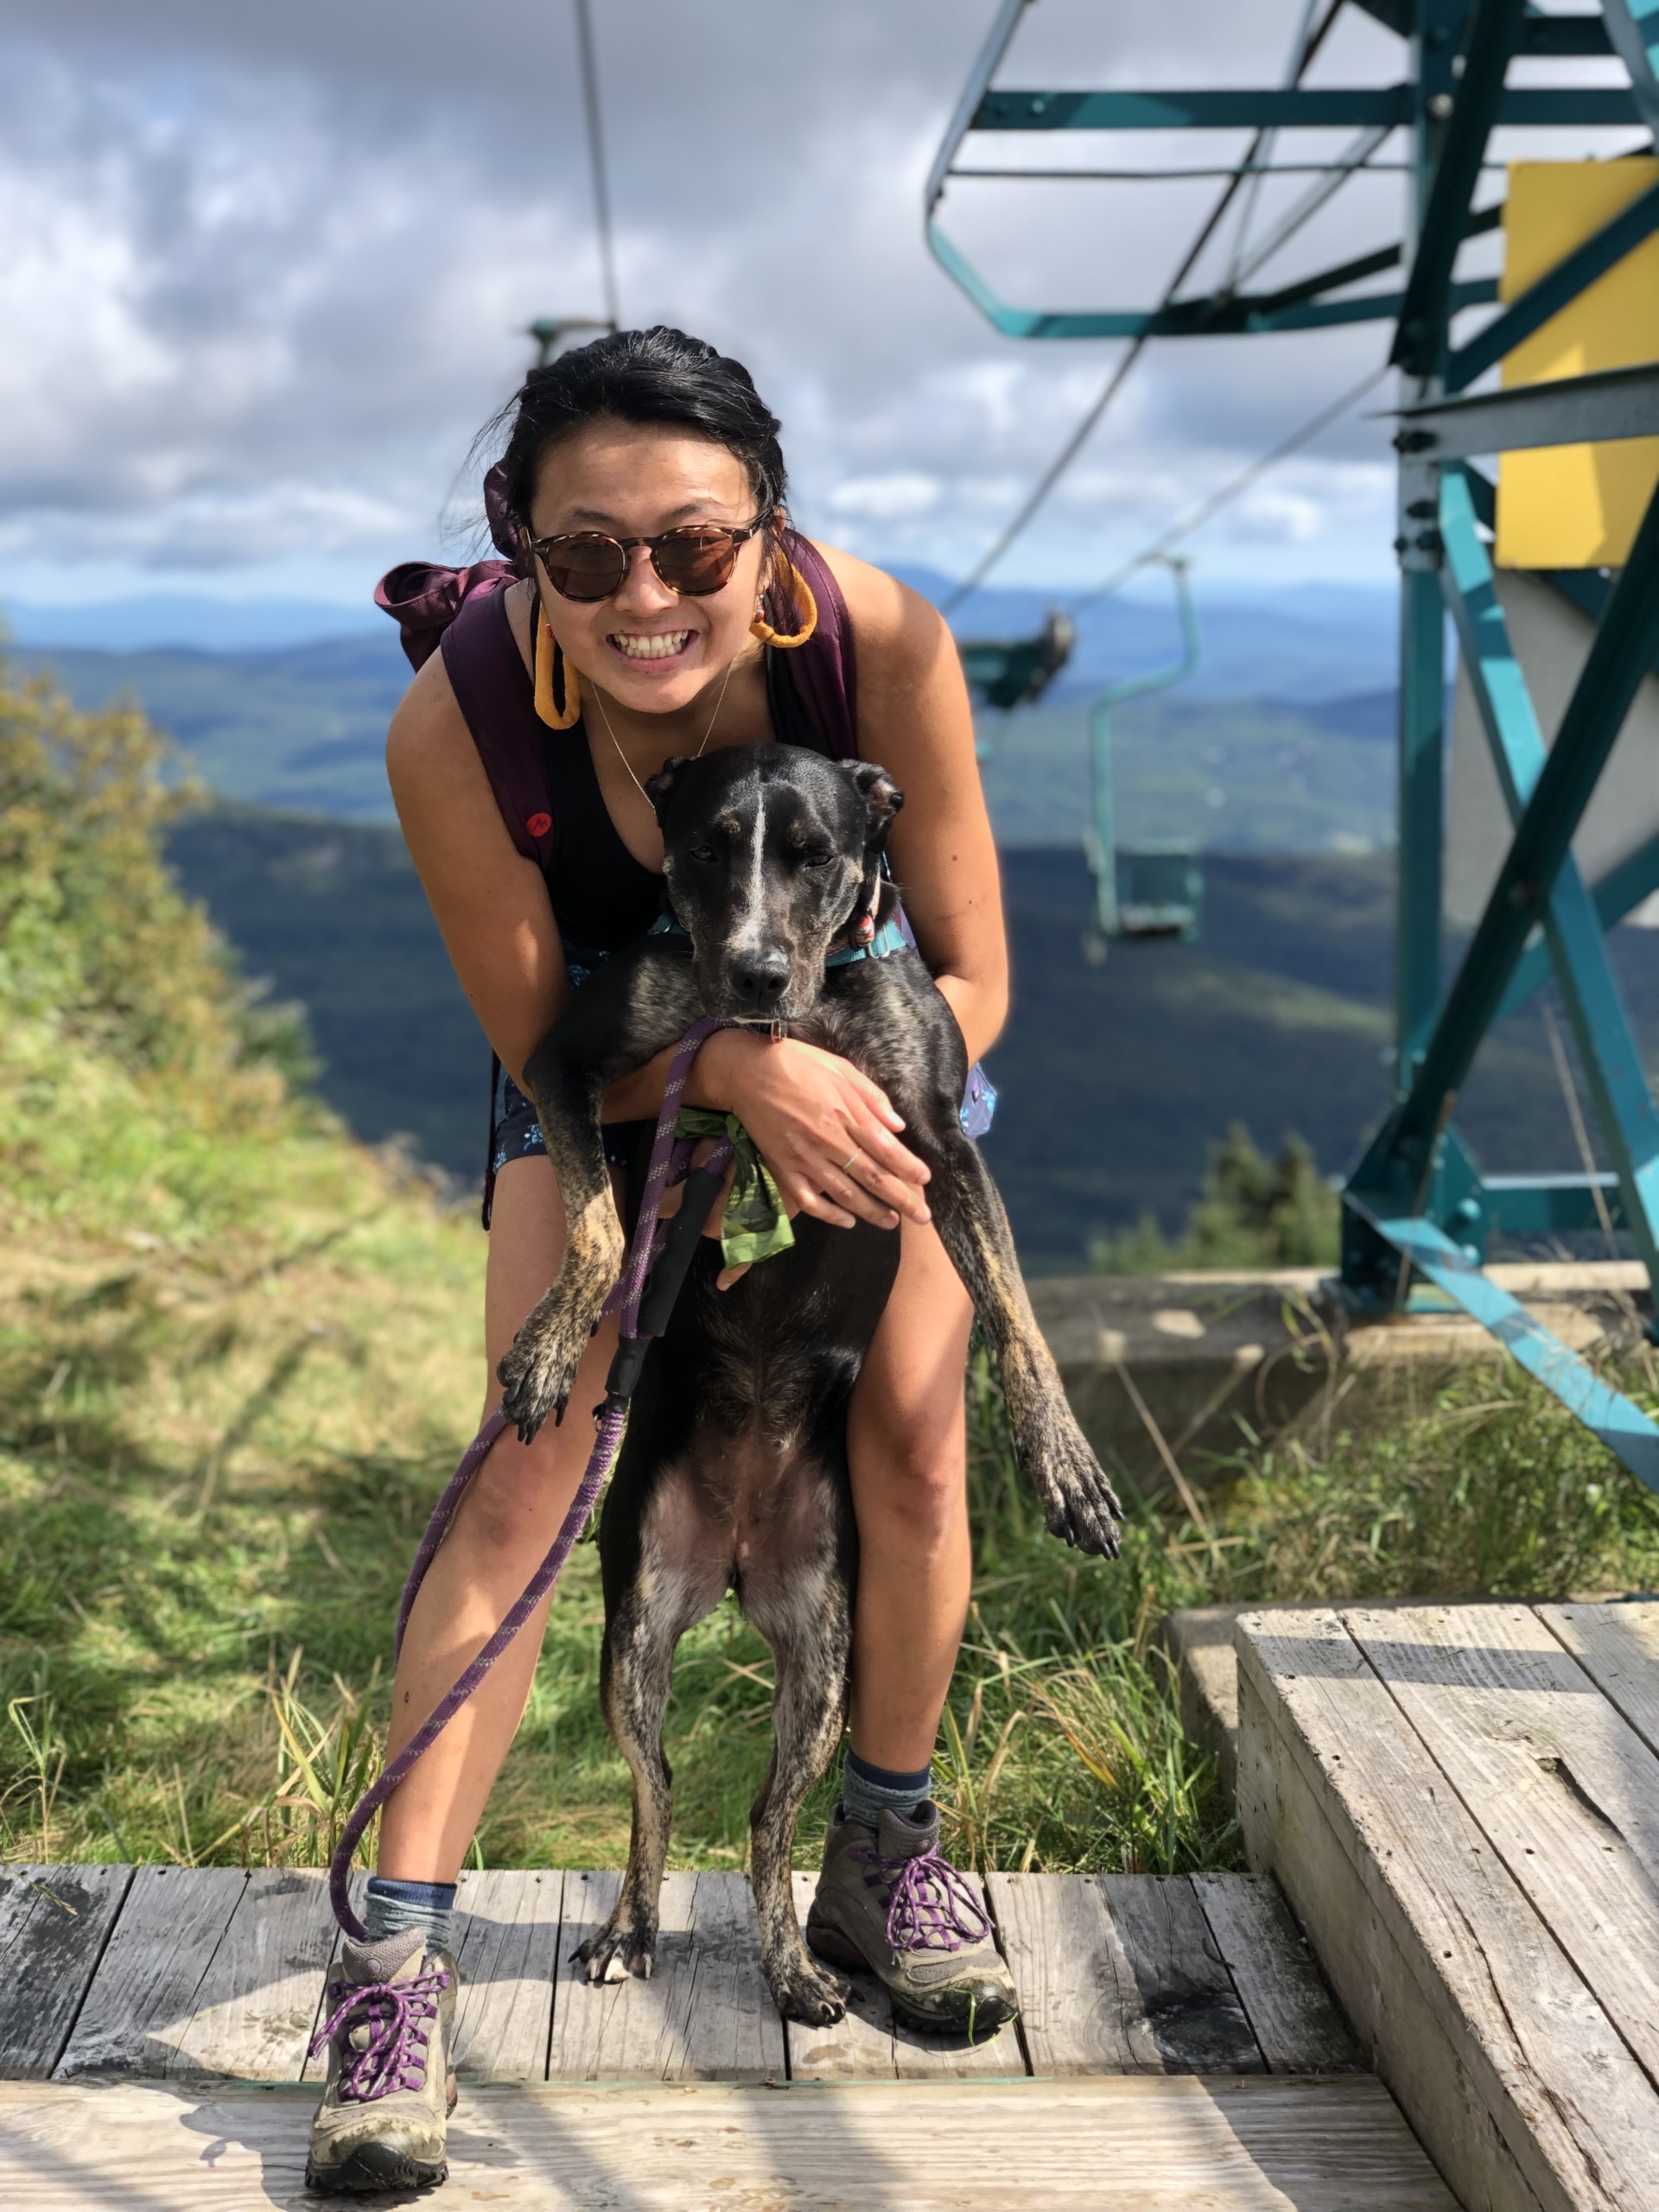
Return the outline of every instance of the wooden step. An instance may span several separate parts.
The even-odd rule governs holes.
[[[486,2204],[517,2212],[1455,2212],[1453,2202],[1379,2083],[1368,2076],[1219,2078],[1142,2075],[1057,2082],[842,2082],[770,2088],[717,2084],[467,2088],[451,2121],[446,2205]],[[310,2092],[84,2082],[0,2085],[0,2199],[10,2212],[125,2212],[135,2204],[179,2212],[251,2212],[251,2208],[315,2206],[302,2187]]]
[[[1277,1874],[1389,2087],[1460,2199],[1497,2212],[1655,2212],[1659,2192],[1659,1605],[1494,1605],[1257,1613],[1239,1621],[1238,1805],[1254,1863]]]

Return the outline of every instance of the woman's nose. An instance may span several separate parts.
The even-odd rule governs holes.
[[[630,549],[628,571],[613,598],[619,612],[640,615],[658,613],[675,603],[677,595],[663,583],[652,563],[650,549],[643,544]]]

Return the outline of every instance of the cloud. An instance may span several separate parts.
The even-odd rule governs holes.
[[[526,365],[532,316],[595,311],[600,294],[569,10],[563,0],[504,0],[459,12],[446,0],[290,0],[275,10],[189,0],[0,0],[0,581],[185,573],[359,590],[391,559],[437,548],[446,524],[474,512],[468,447]],[[989,539],[1094,396],[1117,347],[1015,343],[998,338],[932,262],[921,238],[921,185],[992,9],[988,0],[844,0],[815,10],[747,0],[595,0],[625,314],[683,323],[746,359],[780,414],[802,519],[874,557],[961,570]],[[1109,566],[1382,356],[1379,327],[1300,339],[1155,346],[1005,575],[1084,582]],[[957,184],[946,207],[951,231],[1012,296],[1039,303],[1139,304],[1155,297],[1213,186],[1138,190]],[[1005,79],[1031,83],[1274,81],[1301,0],[1169,0],[1156,11],[1100,10],[1089,0],[1047,0],[1030,11]],[[1385,426],[1353,416],[1198,548],[1222,571],[1383,574],[1390,529]],[[1323,219],[1287,275],[1392,235],[1399,178]],[[1398,46],[1357,16],[1326,74],[1387,80]],[[1112,143],[1113,160],[1232,156],[1231,142]],[[1084,149],[982,138],[975,160],[1090,159]]]

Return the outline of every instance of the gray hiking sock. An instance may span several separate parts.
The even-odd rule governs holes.
[[[453,1948],[453,1913],[456,1885],[401,1881],[376,1875],[368,1881],[364,1919],[371,1943],[409,1929],[421,1932],[428,1952]]]
[[[875,1828],[884,1810],[894,1812],[911,1819],[931,1797],[931,1764],[913,1772],[897,1772],[875,1766],[849,1749],[843,1763],[840,1791],[841,1804],[848,1818]]]

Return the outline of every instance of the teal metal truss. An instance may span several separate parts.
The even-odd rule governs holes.
[[[1402,40],[1402,78],[1388,87],[1306,90],[1298,80],[1258,90],[1090,92],[1013,90],[993,84],[1029,0],[1004,0],[927,183],[927,240],[942,265],[1001,332],[1015,338],[1156,338],[1302,330],[1369,320],[1393,324],[1391,359],[1401,373],[1397,554],[1402,574],[1395,1099],[1345,1190],[1341,1295],[1359,1311],[1395,1311],[1422,1282],[1480,1321],[1606,1442],[1643,1483],[1659,1491],[1659,1428],[1499,1289],[1481,1265],[1491,1236],[1617,1225],[1628,1236],[1659,1290],[1659,1120],[1605,951],[1605,931],[1659,886],[1659,837],[1593,886],[1585,883],[1569,848],[1641,681],[1659,652],[1659,494],[1616,578],[1583,571],[1548,577],[1599,626],[1553,746],[1547,749],[1491,576],[1492,483],[1471,461],[1499,450],[1659,435],[1659,365],[1491,394],[1468,387],[1659,229],[1659,186],[1639,197],[1471,336],[1453,335],[1461,310],[1497,302],[1495,284],[1456,276],[1460,245],[1501,222],[1501,208],[1472,207],[1495,128],[1631,124],[1659,137],[1659,0],[1604,0],[1599,15],[1544,16],[1521,0],[1351,0]],[[991,289],[941,226],[950,181],[996,172],[958,167],[963,143],[976,132],[1251,130],[1247,169],[1270,163],[1281,132],[1334,124],[1357,134],[1341,157],[1307,166],[1317,180],[1236,271],[1233,287],[1136,308],[1074,314],[1009,304]],[[1611,1173],[1481,1176],[1452,1125],[1458,1093],[1491,1025],[1554,974],[1586,1072]],[[1448,612],[1513,825],[1513,840],[1450,988],[1444,982],[1442,880]],[[1296,231],[1398,130],[1408,134],[1412,220],[1405,239],[1274,289],[1245,289]],[[1627,86],[1549,84],[1548,62],[1612,55],[1624,65]],[[1519,60],[1530,63],[1524,88],[1506,81]]]

